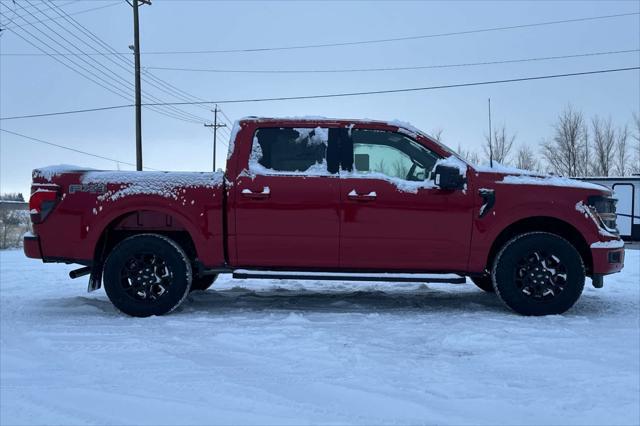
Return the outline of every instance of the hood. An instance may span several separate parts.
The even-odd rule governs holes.
[[[609,197],[612,194],[610,189],[605,186],[581,180],[552,175],[533,172],[497,164],[493,167],[483,166],[473,166],[474,170],[486,180],[492,180],[496,183],[514,185],[562,187],[574,189],[581,189],[601,192]]]

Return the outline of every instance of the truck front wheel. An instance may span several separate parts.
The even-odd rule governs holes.
[[[487,274],[488,275],[477,276],[471,277],[472,282],[479,288],[484,291],[487,292],[492,293],[494,292],[493,283],[491,275]]]
[[[585,270],[582,258],[574,246],[564,239],[556,235],[543,232],[531,232],[516,237],[507,242],[495,258],[492,273],[493,286],[501,300],[510,308],[523,315],[546,315],[563,313],[573,306],[582,293],[585,279]]]
[[[104,270],[104,284],[106,293],[114,306],[124,313],[132,316],[141,317],[166,314],[178,307],[188,294],[192,283],[192,270],[188,257],[179,245],[167,237],[156,234],[140,234],[125,239],[115,246],[106,260]]]

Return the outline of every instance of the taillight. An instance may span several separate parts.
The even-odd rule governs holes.
[[[41,223],[53,209],[58,201],[58,188],[37,188],[36,186],[35,190],[31,195],[29,201],[29,206],[32,223]]]

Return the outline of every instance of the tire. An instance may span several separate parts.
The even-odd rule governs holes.
[[[190,261],[182,248],[169,238],[156,234],[140,234],[125,239],[115,246],[107,258],[104,268],[104,284],[106,293],[115,307],[125,314],[137,317],[146,317],[154,315],[161,315],[171,312],[181,304],[188,294],[192,284],[192,271]]]
[[[217,278],[218,274],[213,275],[205,275],[193,278],[191,287],[190,291],[206,291],[214,282]]]
[[[471,277],[472,282],[479,288],[486,292],[491,293],[495,292],[491,275],[487,274],[488,275],[477,276]]]
[[[520,235],[507,242],[495,258],[492,272],[493,286],[500,299],[515,312],[524,315],[538,316],[564,313],[574,305],[583,291],[585,279],[585,268],[581,257],[576,248],[563,238],[553,234],[542,232],[533,232]]]

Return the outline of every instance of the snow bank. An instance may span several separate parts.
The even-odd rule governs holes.
[[[86,280],[70,280],[67,274],[76,265],[48,264],[25,258],[21,251],[0,251],[0,328],[2,340],[0,347],[0,424],[93,424],[296,424],[387,425],[395,424],[488,425],[520,424],[541,425],[640,425],[640,285],[640,250],[627,249],[624,271],[605,277],[604,289],[594,289],[587,283],[580,301],[565,314],[546,317],[524,317],[509,312],[494,294],[483,293],[470,282],[466,285],[283,280],[235,280],[223,273],[208,292],[193,292],[177,311],[165,317],[130,318],[118,313],[101,290],[86,294]]]
[[[99,201],[115,201],[123,197],[135,195],[156,195],[177,200],[185,188],[214,188],[222,186],[223,173],[219,172],[214,173],[182,172],[143,172],[107,171],[86,172],[82,178],[82,184],[101,184],[106,185],[113,184],[122,185],[117,189],[110,190],[98,197]]]

